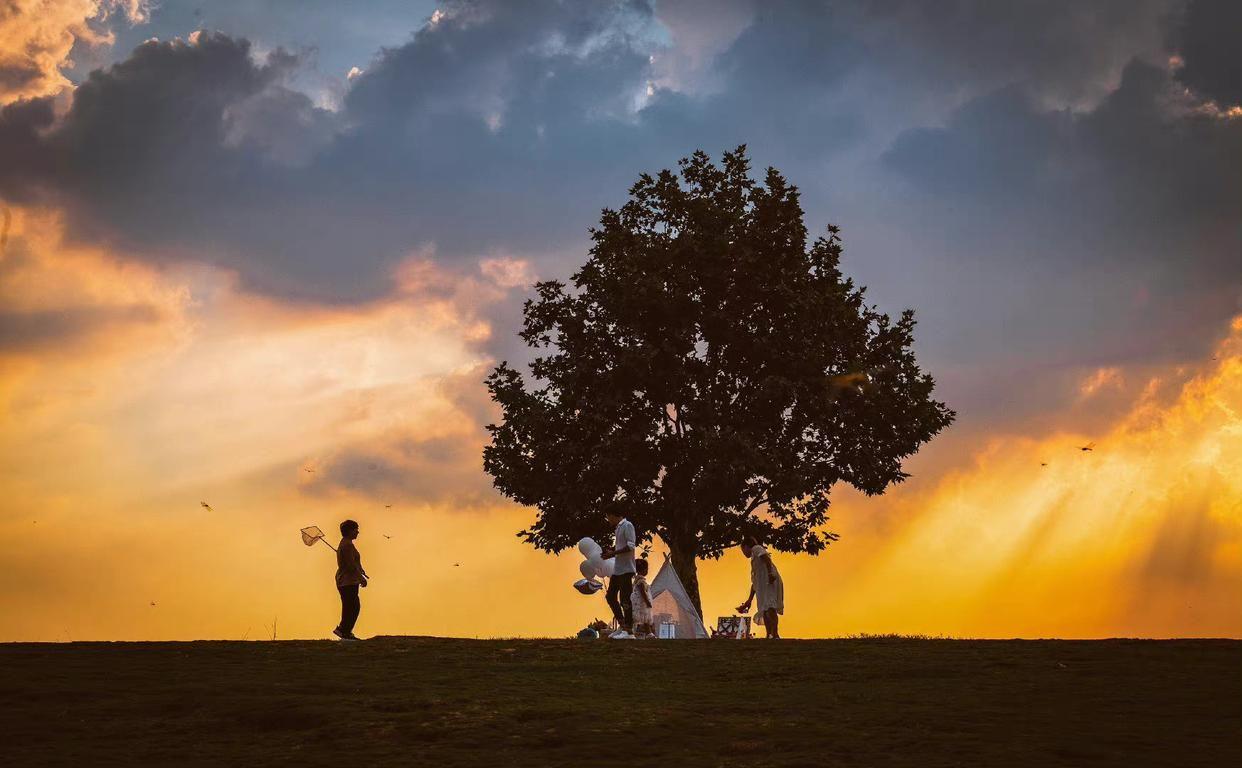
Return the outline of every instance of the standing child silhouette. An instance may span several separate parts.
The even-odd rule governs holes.
[[[343,641],[354,641],[359,639],[352,633],[360,612],[359,589],[367,586],[367,578],[361,564],[360,555],[354,543],[360,532],[358,523],[352,520],[346,520],[339,525],[342,537],[337,552],[337,561],[336,582],[342,605],[340,624],[332,632]]]

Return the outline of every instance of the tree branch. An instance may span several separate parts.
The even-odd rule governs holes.
[[[744,512],[748,515],[763,504],[768,502],[768,488],[765,486],[758,496],[754,497]]]

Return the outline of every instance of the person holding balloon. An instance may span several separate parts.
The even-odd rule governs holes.
[[[636,567],[635,553],[636,549],[636,533],[633,524],[622,515],[614,505],[605,512],[608,522],[615,527],[613,547],[605,549],[602,555],[614,557],[614,563],[606,595],[606,599],[619,626],[618,630],[610,636],[615,639],[623,639],[632,637],[633,619],[633,608],[631,598]]]

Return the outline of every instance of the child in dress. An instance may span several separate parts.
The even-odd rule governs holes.
[[[644,558],[636,561],[636,576],[631,595],[631,599],[634,621],[634,635],[639,636],[649,636],[654,634],[652,624],[652,605],[647,577],[649,570],[649,562]]]

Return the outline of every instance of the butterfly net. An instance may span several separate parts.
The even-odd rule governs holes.
[[[305,545],[312,547],[317,540],[324,538],[324,532],[317,526],[310,526],[300,530],[302,539]]]

